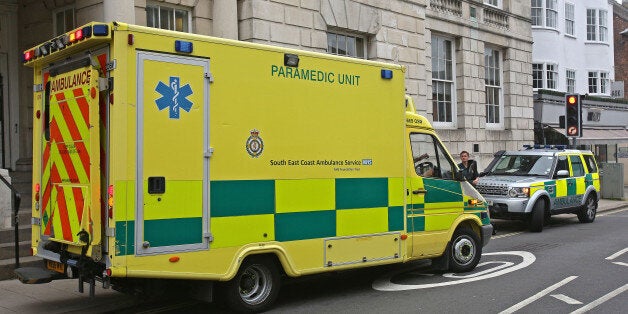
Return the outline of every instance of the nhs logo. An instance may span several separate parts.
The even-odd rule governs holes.
[[[362,161],[362,165],[367,166],[369,166],[373,164],[373,163],[372,159],[363,159]]]

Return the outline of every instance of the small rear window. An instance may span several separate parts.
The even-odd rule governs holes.
[[[596,173],[598,172],[598,168],[594,157],[593,155],[583,155],[589,173]]]

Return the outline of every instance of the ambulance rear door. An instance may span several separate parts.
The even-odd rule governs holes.
[[[44,73],[44,134],[42,142],[43,153],[41,163],[41,238],[68,245],[68,250],[94,257],[96,261],[100,259],[101,227],[100,180],[99,81],[99,70],[93,66],[89,56],[72,62],[48,69]]]

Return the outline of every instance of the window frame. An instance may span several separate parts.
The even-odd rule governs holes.
[[[500,8],[501,10],[502,6],[502,0],[484,0],[483,2],[488,5],[493,7]]]
[[[575,3],[565,2],[565,34],[569,36],[575,37]]]
[[[545,13],[546,18],[545,19],[545,27],[548,28],[554,29],[558,29],[558,10],[557,6],[558,6],[557,0],[546,0]],[[551,6],[549,5],[551,2]],[[552,23],[549,22],[551,21]]]
[[[532,27],[544,27],[545,25],[544,3],[544,0],[531,0],[531,13]],[[538,3],[540,3],[540,6],[538,6]],[[539,13],[535,15],[534,13]],[[537,4],[537,6],[533,5]]]
[[[52,11],[53,25],[54,36],[58,36],[76,28],[77,26],[76,14],[76,10],[75,5],[64,6],[59,8]],[[62,31],[59,30],[59,20],[57,16],[59,13],[63,13],[64,16],[63,21],[63,26],[64,30]],[[69,28],[66,24],[67,21],[66,12],[72,11],[72,24]]]
[[[367,40],[366,36],[361,35],[349,32],[345,32],[337,30],[329,30],[326,32],[327,42],[327,53],[334,55],[349,57],[360,59],[367,59]],[[345,40],[345,49],[348,53],[342,54],[337,52],[330,51],[330,35],[336,36],[335,40],[336,44],[335,49],[338,50],[338,36],[342,36]],[[354,47],[355,54],[352,55],[347,47],[349,40],[348,42],[347,38],[353,39]],[[361,40],[361,44],[357,43],[359,38]],[[360,56],[359,55],[360,52],[364,55]],[[360,51],[359,46],[361,46],[361,51]]]
[[[567,93],[575,93],[576,83],[576,70],[572,69],[565,69],[565,79],[566,89]],[[574,75],[569,75],[572,74]]]
[[[559,64],[555,62],[532,62],[533,86],[533,90],[543,89],[554,90],[558,90],[559,86]],[[538,87],[537,82],[540,82],[542,86]],[[552,68],[552,70],[549,69]]]
[[[593,95],[610,96],[611,91],[610,78],[610,74],[608,71],[596,70],[588,70],[587,73],[587,84],[588,88],[587,89],[589,93]],[[594,74],[594,76],[591,75]]]
[[[456,72],[455,40],[450,37],[437,34],[431,34],[431,55],[432,69],[431,73],[432,93],[432,121],[435,128],[456,128],[457,117]],[[435,39],[437,43],[439,42],[448,42],[449,50],[445,49],[445,53],[449,52],[451,54],[440,59],[437,53],[441,50],[436,47],[437,56],[434,56],[435,46]],[[444,67],[445,78],[435,77],[435,74],[440,72],[435,71],[434,63],[440,65],[440,60],[442,60]],[[444,111],[450,110],[442,115],[444,119],[436,119],[437,115],[441,116],[439,108],[443,106],[450,106]],[[442,91],[442,101],[438,101],[439,97],[434,98],[435,93],[440,97]],[[446,97],[447,88],[449,88],[449,94],[450,98],[448,101]],[[442,68],[438,65],[437,69]],[[440,85],[444,88],[439,89]]]
[[[503,54],[502,50],[491,46],[485,46],[484,58],[485,62],[484,66],[485,68],[485,100],[486,118],[485,120],[487,129],[502,129],[504,125],[503,80]],[[492,76],[495,81],[491,82],[489,74],[492,70],[493,74]],[[489,101],[490,95],[492,93],[492,101]]]
[[[587,8],[586,11],[586,15],[587,19],[586,24],[586,32],[587,34],[586,41],[590,43],[608,43],[609,39],[608,32],[608,11],[603,9]]]
[[[157,3],[149,0],[146,4],[146,26],[159,29],[170,30],[189,33],[193,33],[192,26],[192,8],[187,7],[183,6],[174,5],[163,3]],[[171,22],[173,28],[163,28],[161,15],[162,13],[162,9],[167,10],[172,10],[172,16],[173,20]],[[186,12],[186,23],[182,23],[182,29],[180,30],[176,29],[176,21],[178,12]],[[149,17],[149,9],[157,9],[157,18],[156,25],[150,25],[150,21],[155,19]]]

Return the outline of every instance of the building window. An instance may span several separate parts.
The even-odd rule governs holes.
[[[484,54],[485,64],[485,82],[486,124],[501,124],[502,98],[501,65],[500,51],[487,47]]]
[[[550,63],[533,63],[533,89],[542,89],[544,88],[549,89],[557,89],[558,79],[558,65]]]
[[[574,70],[566,70],[565,77],[566,75],[566,87],[567,93],[574,93],[575,91],[575,78],[576,78]]]
[[[366,42],[365,38],[359,36],[344,34],[327,32],[327,41],[328,45],[327,52],[331,54],[365,59],[366,57],[365,53],[366,49]]]
[[[72,30],[76,27],[74,7],[73,6],[69,7],[66,7],[53,11],[53,24],[55,28],[55,36],[60,35]]]
[[[569,35],[574,36],[575,35],[574,31],[575,21],[574,4],[570,3],[565,3],[565,33]]]
[[[455,89],[454,78],[453,42],[449,39],[432,35],[431,42],[432,78],[432,88],[433,122],[443,122],[450,123],[453,127],[454,107],[454,93]]]
[[[608,75],[608,73],[604,72],[600,72],[600,93],[605,95],[610,94],[609,88],[610,86],[610,81]]]
[[[590,94],[597,94],[610,95],[610,84],[609,73],[600,71],[588,71],[588,84],[589,88],[588,89]]]
[[[558,12],[557,5],[557,0],[531,0],[531,12],[532,26],[537,26],[551,28],[557,29]]]
[[[557,69],[557,65],[553,64],[546,64],[546,84],[548,89],[557,89],[558,73]]]
[[[532,26],[543,26],[543,0],[531,0],[531,10]]]
[[[607,42],[608,38],[608,26],[607,11],[603,10],[587,9],[587,40],[590,41]]]
[[[147,4],[146,10],[147,14],[147,26],[156,28],[186,32],[190,32],[190,18],[191,14],[189,9],[184,9],[179,7],[175,7],[152,4]]]
[[[557,28],[557,18],[558,14],[557,7],[557,0],[546,0],[546,24],[545,26],[549,28]]]
[[[543,64],[536,63],[532,65],[533,69],[533,88],[537,89],[541,89],[544,87],[543,82]]]
[[[598,72],[589,72],[588,77],[589,93],[593,94],[597,94],[599,90],[599,85],[598,81],[599,79]]]
[[[501,0],[484,0],[484,4],[485,3],[492,6],[496,7],[501,8]]]

